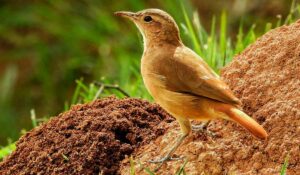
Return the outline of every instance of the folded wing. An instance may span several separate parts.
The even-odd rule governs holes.
[[[170,65],[175,74],[165,74],[167,86],[174,91],[191,94],[192,95],[205,97],[233,105],[239,105],[240,101],[237,99],[229,88],[220,78],[207,64],[204,60],[191,50],[185,47],[179,47],[176,51]],[[169,77],[168,75],[173,75]]]

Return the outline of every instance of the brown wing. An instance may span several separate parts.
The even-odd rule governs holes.
[[[195,53],[191,50],[185,47],[178,47],[170,63],[174,72],[175,72],[176,76],[166,76],[167,81],[167,85],[171,86],[171,89],[182,92],[187,93],[198,96],[202,96],[226,103],[234,105],[239,105],[240,101],[237,99],[229,88],[211,68],[207,65],[205,61]]]

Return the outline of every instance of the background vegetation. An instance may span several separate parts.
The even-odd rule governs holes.
[[[151,99],[144,87],[139,72],[139,64],[142,51],[141,37],[134,25],[113,15],[113,11],[124,10],[135,11],[152,7],[164,9],[174,17],[180,26],[183,39],[185,43],[196,51],[217,71],[225,64],[229,62],[234,54],[238,53],[265,32],[277,26],[297,20],[299,9],[297,1],[281,0],[268,1],[254,0],[212,1],[206,0],[195,1],[165,0],[156,0],[152,1],[136,0],[119,1],[115,0],[85,0],[71,1],[47,0],[41,1],[29,0],[25,2],[20,0],[13,1],[3,0],[0,5],[0,145],[6,145],[8,137],[15,141],[19,136],[22,129],[30,130],[36,123],[36,118],[46,118],[57,114],[68,108],[70,104],[92,100],[100,88],[90,83],[96,80],[111,84],[117,84],[132,96],[137,97]],[[3,152],[11,150],[15,145],[10,146],[0,150],[0,156]],[[104,95],[112,94],[111,90],[104,90]],[[119,92],[114,92],[121,96]]]

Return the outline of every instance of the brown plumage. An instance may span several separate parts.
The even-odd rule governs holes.
[[[268,133],[256,122],[250,117],[237,108],[242,103],[234,95],[229,88],[211,68],[207,65],[205,61],[193,51],[185,46],[180,39],[178,26],[170,15],[163,11],[158,9],[147,9],[136,13],[128,12],[117,12],[116,15],[122,16],[128,18],[134,22],[142,33],[144,40],[144,50],[141,68],[142,76],[146,87],[156,102],[175,117],[179,123],[183,134],[165,157],[159,161],[152,161],[162,163],[170,158],[173,153],[181,143],[186,136],[190,133],[192,127],[189,120],[208,120],[217,118],[221,118],[235,121],[251,132],[255,136],[261,138],[266,138]]]

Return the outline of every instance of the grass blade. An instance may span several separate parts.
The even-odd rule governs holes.
[[[288,166],[289,155],[286,156],[286,157],[283,165],[280,172],[280,175],[286,175],[286,173]]]
[[[33,128],[37,127],[38,124],[37,123],[36,114],[34,109],[31,109],[30,112],[31,115],[30,115],[32,123]]]
[[[2,148],[0,148],[0,160],[1,160],[8,155],[14,150],[16,149],[15,143],[11,143],[6,146]]]
[[[143,169],[145,170],[144,171],[148,173],[150,175],[155,175],[154,172],[153,172],[147,167]]]
[[[219,46],[220,48],[221,58],[226,58],[226,45],[227,37],[226,39],[227,29],[227,16],[225,11],[223,11],[221,15],[220,28],[220,42]]]
[[[215,52],[214,54],[215,40],[216,42],[215,37],[215,32],[216,22],[216,18],[217,17],[213,16],[212,21],[210,35],[208,38],[208,50],[207,48],[208,52],[208,57],[206,57],[206,60],[209,65],[213,68],[214,68],[213,62],[214,58],[214,56]]]
[[[191,38],[192,40],[193,45],[196,52],[197,53],[201,55],[201,49],[200,44],[198,40],[191,21],[183,4],[182,1],[180,1],[181,3],[182,10],[186,24],[188,30]]]
[[[133,158],[131,155],[130,160],[130,175],[135,175],[135,167]]]
[[[179,169],[175,174],[175,175],[179,175],[183,174],[184,175],[185,173],[184,168],[186,165],[188,161],[186,159]]]
[[[148,167],[144,167],[144,166],[139,160],[138,163],[141,168],[142,169],[147,173],[150,175],[155,175],[155,173],[151,171]]]
[[[72,97],[71,104],[71,105],[74,104],[76,104],[78,101],[79,94],[81,90],[81,87],[78,82],[82,82],[84,80],[82,78],[78,80],[76,80],[76,85],[77,83],[74,93]]]
[[[265,33],[272,29],[272,23],[267,23],[265,27],[265,29],[264,33]]]

